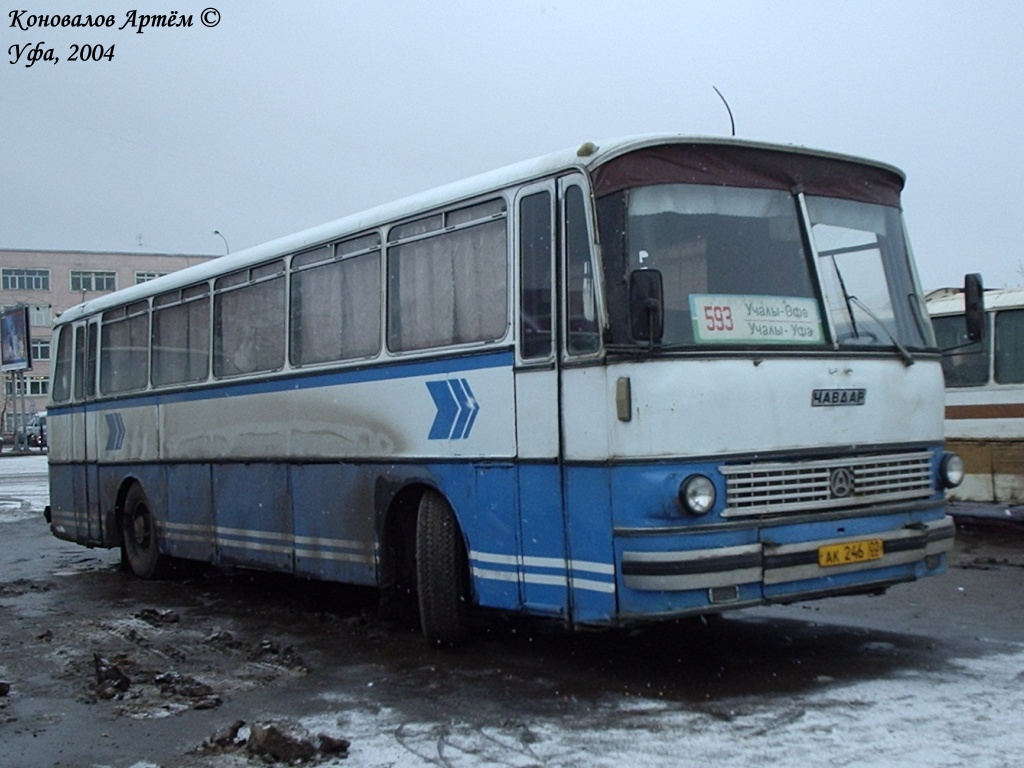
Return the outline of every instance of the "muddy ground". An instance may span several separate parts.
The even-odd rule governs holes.
[[[667,738],[668,720],[649,719],[657,708],[706,723],[731,723],[743,714],[786,718],[787,701],[890,677],[948,676],[951,660],[979,659],[1024,649],[1024,532],[1010,529],[962,529],[948,575],[895,588],[882,598],[850,598],[741,612],[716,621],[687,621],[627,631],[567,633],[552,623],[480,615],[476,642],[470,648],[444,652],[426,646],[414,626],[377,621],[374,592],[231,569],[192,571],[161,582],[141,582],[120,569],[118,552],[83,548],[53,539],[34,504],[4,496],[3,460],[0,464],[0,509],[14,510],[0,524],[0,766],[160,766],[164,768],[303,762],[337,765],[572,765],[571,740],[623,726],[639,707],[647,714],[636,739]],[[659,747],[637,741],[638,756],[660,754]],[[858,704],[841,707],[841,717],[856,716]],[[367,739],[377,723],[386,741]]]

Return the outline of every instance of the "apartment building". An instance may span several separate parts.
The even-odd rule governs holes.
[[[27,306],[29,311],[32,368],[24,372],[25,411],[31,414],[44,408],[48,397],[51,350],[51,328],[53,319],[66,309],[88,299],[214,258],[209,255],[132,252],[57,251],[0,249],[0,309],[6,310]],[[21,408],[21,389],[17,384],[19,377],[5,372],[0,414],[0,434],[12,432],[16,423],[13,414]]]

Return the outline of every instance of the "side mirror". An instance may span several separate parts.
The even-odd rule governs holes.
[[[630,274],[629,295],[630,327],[631,337],[638,341],[646,341],[653,345],[661,340],[663,333],[664,314],[663,281],[660,271],[652,269],[635,270]]]
[[[964,300],[966,331],[969,341],[979,341],[983,335],[985,324],[984,292],[981,275],[977,273],[970,273],[965,275],[964,290]]]

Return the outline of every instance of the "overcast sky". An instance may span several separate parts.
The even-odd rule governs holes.
[[[356,0],[334,2],[209,0],[162,3],[8,0],[0,20],[5,61],[0,71],[0,247],[223,254],[222,232],[232,252],[441,184],[590,140],[661,131],[727,136],[730,118],[713,87],[728,99],[740,138],[797,144],[883,160],[907,172],[904,206],[924,288],[961,284],[964,271],[981,271],[989,288],[1024,284],[1024,251],[1020,239],[1024,141],[1024,4],[1016,0],[963,3],[943,0],[830,2],[527,0],[508,2]],[[116,15],[116,27],[95,29],[19,28],[10,12],[22,9],[21,21],[41,13]],[[118,30],[133,11],[194,16],[192,28]],[[113,45],[112,60],[69,62],[74,43]],[[28,48],[39,42],[61,60],[27,66]],[[206,7],[218,9],[221,23],[208,28],[200,20]]]

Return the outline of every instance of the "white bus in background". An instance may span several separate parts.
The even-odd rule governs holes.
[[[984,291],[985,326],[981,337],[973,342],[964,333],[964,291],[945,289],[929,293],[928,305],[939,348],[944,351],[943,364],[946,387],[946,437],[948,447],[961,455],[965,464],[965,477],[961,486],[950,490],[949,497],[956,502],[995,503],[1005,507],[1024,506],[1024,288]],[[1024,509],[997,511],[996,516],[1024,520]],[[982,511],[972,507],[969,512],[977,516]]]
[[[410,601],[430,642],[460,643],[477,606],[554,617],[569,626],[615,625],[852,593],[874,592],[944,571],[954,529],[943,491],[958,481],[959,459],[943,450],[942,371],[899,210],[904,176],[889,165],[824,152],[726,139],[660,136],[592,144],[519,164],[162,277],[68,309],[55,324],[50,421],[50,525],[55,536],[89,546],[120,547],[135,574],[154,578],[172,558],[228,563],[380,587],[384,609]]]

